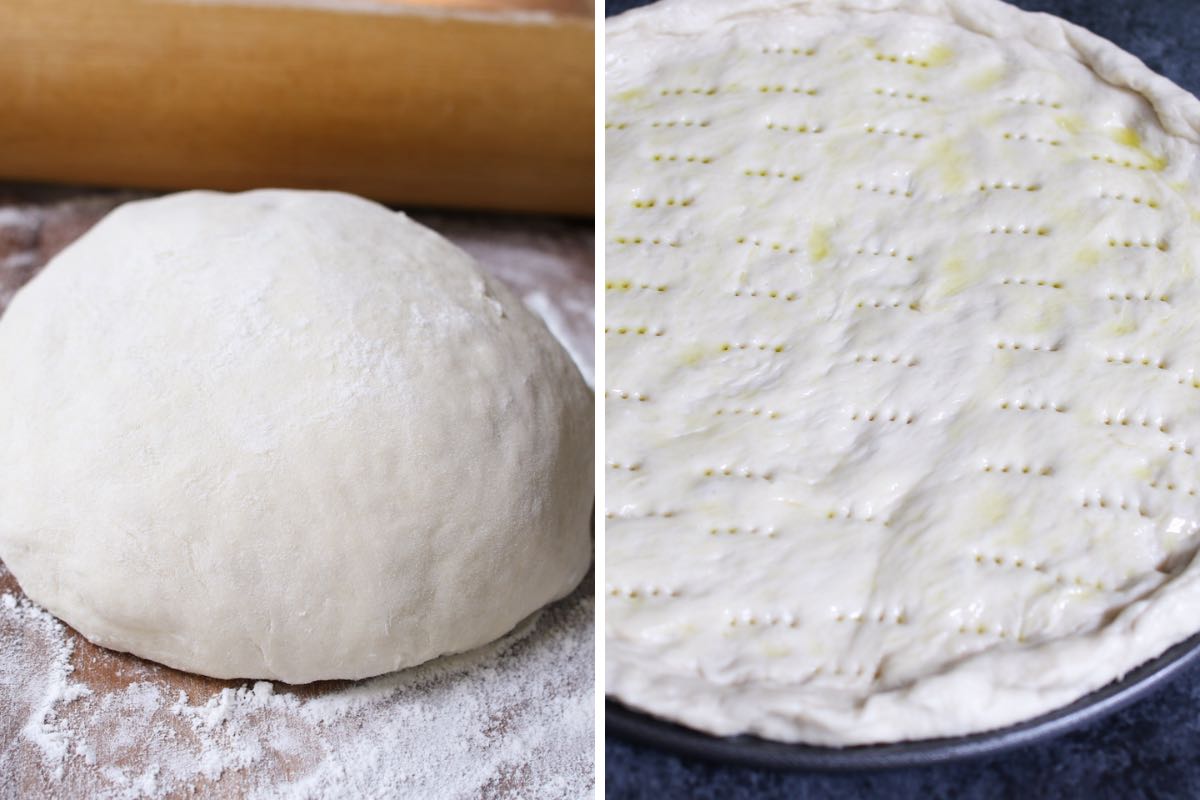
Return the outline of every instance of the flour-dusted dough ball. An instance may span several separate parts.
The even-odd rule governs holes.
[[[592,397],[567,354],[517,298],[479,271],[470,257],[426,228],[371,202],[337,193],[259,191],[236,195],[194,192],[124,205],[62,253],[16,297],[0,322],[0,552],[28,595],[98,644],[209,676],[277,679],[294,683],[375,675],[492,641],[545,603],[569,593],[589,567],[593,477]]]

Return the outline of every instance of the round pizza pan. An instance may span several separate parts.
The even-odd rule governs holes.
[[[932,765],[993,754],[1045,741],[1095,722],[1158,689],[1200,659],[1200,632],[1126,674],[1123,678],[1097,690],[1064,707],[1019,724],[966,736],[840,748],[781,743],[750,736],[716,737],[655,718],[632,709],[609,697],[606,702],[606,731],[609,735],[686,757],[722,764],[781,770],[856,771]]]
[[[750,736],[715,737],[638,712],[609,697],[606,703],[606,730],[610,736],[686,757],[715,763],[781,770],[856,771],[933,765],[994,754],[1045,741],[1096,722],[1160,688],[1200,659],[1200,632],[1107,685],[1060,709],[1012,726],[967,736],[843,748],[821,747],[773,742]],[[1008,0],[1028,10],[1047,11],[1068,17],[1072,21],[1111,36],[1117,28],[1113,14],[1123,4],[1083,4],[1060,0]],[[1120,37],[1121,45],[1145,58],[1146,42],[1177,43],[1170,30],[1178,15],[1169,11],[1187,4],[1178,0],[1165,0],[1155,5],[1157,13],[1144,14],[1137,37]],[[607,0],[606,17],[646,4],[651,0]],[[1181,58],[1176,48],[1167,48],[1172,61]]]

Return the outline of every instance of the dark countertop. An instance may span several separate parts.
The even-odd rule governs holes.
[[[1068,798],[1133,800],[1137,798],[1200,798],[1200,666],[1192,666],[1168,686],[1112,716],[1055,740],[994,757],[950,765],[852,775],[772,772],[716,766],[683,759],[609,738],[606,745],[606,790],[611,798],[720,798],[726,800],[766,797],[777,798],[880,797],[888,800],[958,798]],[[1028,10],[1049,12],[1081,25],[1114,42],[1188,90],[1200,94],[1200,1],[1184,0],[1015,0],[1015,4]],[[645,3],[635,0],[610,0],[605,9],[610,15]]]

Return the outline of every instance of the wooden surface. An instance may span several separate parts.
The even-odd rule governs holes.
[[[0,0],[0,178],[139,187],[245,189],[265,186],[335,188],[405,205],[546,212],[591,215],[593,202],[594,126],[594,25],[581,0],[498,0],[495,12],[416,9],[395,2],[247,3],[188,2],[184,0]],[[570,8],[575,13],[505,11],[531,5]],[[439,3],[482,5],[490,0],[434,0]]]
[[[588,0],[370,0],[378,3],[410,8],[416,6],[464,9],[492,12],[500,12],[516,10],[539,11],[547,11],[570,16],[593,18],[596,10],[594,4]],[[350,2],[355,0],[316,0],[331,5]],[[294,2],[294,0],[258,0],[268,2],[281,3]]]
[[[531,632],[494,654],[475,656],[475,665],[447,668],[441,659],[373,681],[317,683],[299,687],[273,684],[272,702],[254,709],[253,681],[224,681],[192,675],[96,646],[27,604],[14,576],[0,564],[0,798],[181,797],[429,797],[428,778],[456,788],[449,796],[474,798],[583,797],[593,781],[594,625],[593,577],[589,575],[571,597],[549,606]],[[417,219],[454,240],[524,299],[539,297],[559,312],[559,331],[581,352],[593,342],[593,243],[590,223],[460,214],[418,215]],[[142,195],[0,184],[0,318],[10,298],[56,254],[119,203]],[[429,725],[430,735],[419,743],[397,741],[396,719]],[[312,722],[344,699],[355,708],[343,716]],[[222,710],[226,693],[241,690],[243,710]],[[77,688],[64,693],[55,681]],[[69,663],[55,663],[66,649]]]
[[[411,8],[415,6],[453,8],[492,12],[500,12],[516,10],[539,11],[547,11],[570,16],[593,18],[596,10],[594,4],[588,0],[372,0],[378,3],[399,7]],[[349,2],[354,0],[317,0],[332,5]],[[266,0],[266,2],[285,3],[292,0]]]

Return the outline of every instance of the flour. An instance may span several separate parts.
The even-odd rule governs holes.
[[[594,387],[594,348],[581,349],[572,345],[569,327],[569,319],[550,298],[540,291],[533,291],[522,298],[525,304],[543,320],[552,334],[564,344],[568,353],[590,386]],[[589,318],[594,318],[594,308],[588,305]]]
[[[14,290],[4,284],[9,283],[20,285],[10,276],[27,272],[37,264],[38,256],[36,249],[38,234],[38,218],[32,213],[22,208],[0,207],[0,308],[10,300]]]
[[[28,703],[29,711],[20,730],[20,737],[32,743],[41,751],[44,763],[56,778],[61,778],[71,741],[70,730],[58,714],[61,707],[92,693],[87,687],[71,680],[73,644],[61,636],[62,625],[50,615],[27,601],[6,593],[0,597],[1,614],[0,637],[5,643],[0,658],[0,672],[4,677],[2,689],[21,693],[20,699]],[[35,655],[43,660],[41,680],[23,683],[19,679],[29,674],[21,669],[9,669]],[[10,630],[14,630],[20,638],[9,644]]]
[[[179,673],[125,656],[121,686],[93,689],[75,679],[75,635],[51,616],[12,592],[0,595],[0,722],[0,731],[16,720],[20,728],[13,745],[0,753],[0,771],[10,782],[0,787],[0,797],[17,796],[48,779],[54,796],[157,797],[175,793],[222,794],[234,786],[247,796],[265,798],[424,797],[435,791],[445,797],[584,797],[590,792],[593,703],[589,669],[592,648],[590,580],[582,590],[534,616],[501,640],[480,649],[360,683],[341,683],[316,691],[261,681],[190,694],[170,687]],[[89,662],[113,657],[87,644]],[[12,580],[1,567],[0,579]]]

